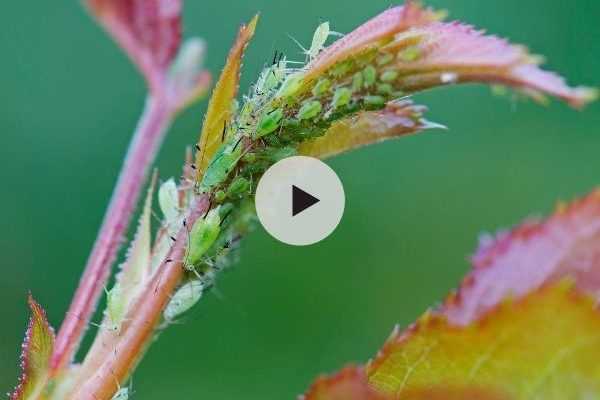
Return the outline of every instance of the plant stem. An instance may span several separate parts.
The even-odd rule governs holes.
[[[85,400],[110,400],[118,388],[118,384],[124,382],[131,373],[143,355],[145,350],[154,336],[156,327],[161,318],[162,312],[168,303],[171,295],[181,281],[184,271],[182,262],[167,262],[168,259],[177,260],[184,260],[188,233],[185,227],[181,227],[174,245],[154,276],[147,284],[129,313],[125,318],[119,334],[112,334],[106,331],[101,332],[97,337],[91,349],[97,349],[99,354],[88,353],[85,360],[80,369],[70,399]],[[191,226],[199,218],[203,216],[210,205],[208,196],[203,196],[196,199],[191,211],[186,220]]]
[[[109,277],[112,265],[119,249],[124,240],[124,236],[137,203],[141,190],[173,116],[172,110],[164,96],[149,96],[146,102],[145,109],[134,134],[102,225],[73,299],[57,337],[53,355],[51,361],[51,372],[54,376],[73,359],[83,335]]]

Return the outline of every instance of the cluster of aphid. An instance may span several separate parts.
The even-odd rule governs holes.
[[[157,237],[152,256],[153,270],[164,261],[177,231],[183,226],[188,230],[188,242],[184,260],[180,260],[188,273],[186,280],[174,294],[163,315],[166,322],[171,322],[191,308],[214,283],[218,273],[233,263],[240,238],[251,228],[255,217],[253,196],[259,176],[271,165],[279,160],[295,154],[299,143],[323,135],[334,122],[361,111],[382,109],[390,101],[404,96],[399,87],[401,77],[397,67],[397,61],[413,61],[420,56],[413,46],[401,50],[369,49],[335,64],[317,78],[308,77],[311,64],[323,49],[330,32],[328,22],[317,27],[310,49],[304,51],[308,59],[299,67],[289,67],[297,64],[286,59],[283,54],[276,52],[271,64],[266,66],[240,105],[236,101],[232,106],[231,119],[223,124],[220,146],[199,178],[188,185],[184,183],[178,188],[172,179],[162,185],[159,191],[159,198],[164,216],[164,225]],[[210,205],[206,214],[188,227],[184,218],[185,212],[196,195],[210,196]],[[109,291],[107,314],[111,329],[118,331],[124,308],[111,307],[111,303],[118,304]]]
[[[404,96],[397,88],[399,73],[393,66],[396,58],[413,60],[419,56],[413,48],[408,48],[398,54],[370,50],[334,65],[318,79],[305,80],[306,66],[319,54],[331,33],[327,22],[316,29],[311,47],[305,51],[308,63],[299,68],[289,67],[296,64],[287,60],[283,54],[276,52],[270,65],[266,66],[240,106],[237,102],[232,105],[232,119],[222,127],[222,143],[210,162],[200,181],[193,186],[197,194],[209,194],[211,201],[211,209],[204,218],[198,220],[190,230],[188,251],[184,265],[192,277],[174,295],[164,314],[167,321],[171,321],[198,301],[203,291],[213,283],[216,273],[231,263],[231,249],[250,226],[254,217],[252,198],[258,178],[269,166],[283,158],[296,154],[297,145],[303,141],[323,135],[332,123],[359,111],[382,109],[388,101]]]

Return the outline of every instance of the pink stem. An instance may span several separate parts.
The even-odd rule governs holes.
[[[163,310],[169,301],[172,293],[180,282],[184,272],[181,261],[171,262],[166,260],[183,260],[186,248],[188,232],[186,228],[182,227],[177,234],[175,243],[154,276],[145,284],[145,288],[138,298],[136,303],[125,317],[120,333],[115,335],[103,330],[95,340],[100,342],[102,346],[91,346],[99,350],[99,354],[88,354],[77,373],[77,377],[73,384],[73,392],[66,398],[81,400],[107,400],[112,398],[118,387],[131,373],[143,355],[151,340],[155,337],[156,327],[162,315]],[[201,196],[196,199],[185,220],[191,225],[205,214],[210,204],[207,196]]]
[[[137,127],[133,137],[101,228],[73,299],[57,337],[51,363],[51,370],[54,375],[72,360],[110,274],[111,268],[122,242],[150,167],[153,162],[173,116],[172,110],[164,96],[151,97],[147,98],[144,113]]]

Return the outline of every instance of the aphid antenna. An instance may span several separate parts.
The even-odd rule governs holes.
[[[162,229],[163,228],[168,226],[168,225],[165,220],[162,219],[158,214],[158,213],[153,210],[151,210],[151,215],[153,219],[157,222],[158,222]]]
[[[301,49],[303,54],[307,54],[308,50],[296,39],[290,34],[286,35]]]
[[[235,144],[233,148],[233,152],[234,151],[236,150],[238,145],[240,144],[243,139],[243,136],[240,136],[240,137]]]
[[[212,200],[213,202],[212,195],[209,199],[209,203],[205,214],[204,214],[202,218],[205,219],[210,211],[212,207]]]
[[[228,126],[227,123],[227,121],[224,121],[223,126],[221,138],[221,142],[222,144],[225,140],[226,131]]]

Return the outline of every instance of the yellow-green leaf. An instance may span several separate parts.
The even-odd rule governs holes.
[[[363,146],[414,133],[427,128],[440,126],[430,123],[421,117],[422,107],[413,105],[409,100],[388,104],[383,110],[363,112],[335,123],[328,129],[324,136],[301,143],[298,149],[300,154],[314,157],[325,158]]]
[[[41,306],[29,295],[28,301],[31,312],[31,314],[22,349],[21,360],[22,375],[17,386],[11,396],[11,400],[18,400],[39,399],[47,382],[49,362],[53,349],[55,336],[52,328],[48,323],[45,312]]]
[[[382,393],[393,394],[396,399],[414,399],[415,394],[435,387],[481,388],[513,400],[528,399],[554,400],[600,398],[600,315],[592,298],[581,294],[570,284],[564,282],[544,287],[516,302],[505,302],[475,322],[463,327],[452,326],[442,315],[426,315],[407,331],[393,334],[375,360],[368,367],[369,383]]]
[[[232,112],[232,104],[237,94],[239,83],[240,72],[244,51],[254,34],[256,25],[258,20],[258,14],[246,25],[242,25],[240,29],[236,40],[228,56],[225,66],[213,91],[208,107],[201,134],[198,145],[199,149],[196,156],[197,181],[200,181],[210,161],[221,143],[224,127],[229,122]]]

